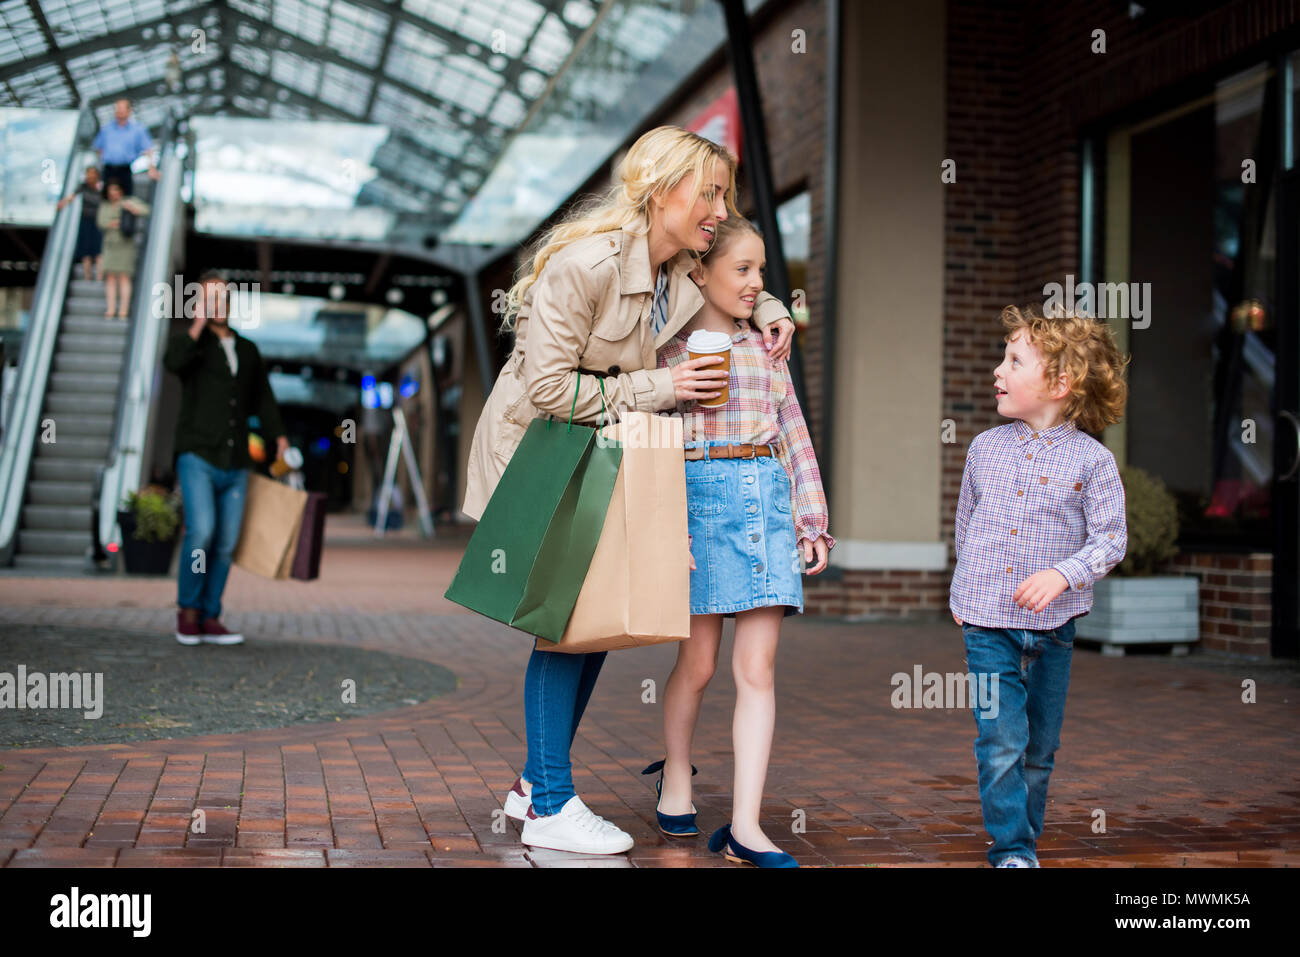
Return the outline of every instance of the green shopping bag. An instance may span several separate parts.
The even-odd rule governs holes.
[[[573,424],[572,411],[567,425],[546,416],[532,420],[502,475],[466,547],[465,552],[445,598],[530,634],[556,641],[563,635],[600,537],[622,457],[622,443],[596,440],[597,428]],[[604,394],[601,382],[602,421],[604,417]]]

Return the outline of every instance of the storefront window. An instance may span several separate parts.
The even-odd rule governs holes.
[[[788,271],[791,290],[805,290],[805,295],[801,296],[795,293],[791,311],[798,331],[802,332],[807,326],[809,318],[806,296],[811,227],[811,214],[810,193],[806,190],[797,194],[777,207],[777,220]]]
[[[1279,87],[1266,64],[1217,82],[1212,92],[1112,134],[1109,151],[1106,280],[1123,279],[1146,291],[1146,316],[1123,316],[1132,362],[1125,448],[1127,461],[1162,478],[1179,501],[1182,547],[1268,547],[1271,541],[1272,411],[1276,337],[1274,188],[1278,174]]]

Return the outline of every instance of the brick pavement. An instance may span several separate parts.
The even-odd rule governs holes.
[[[499,804],[523,762],[522,678],[529,645],[523,635],[442,600],[464,542],[463,531],[424,545],[408,535],[375,546],[355,521],[331,517],[322,578],[313,583],[263,581],[236,569],[227,591],[227,619],[252,637],[358,645],[437,662],[458,675],[458,691],[433,701],[364,718],[262,731],[114,745],[0,751],[0,862],[9,866],[731,866],[705,849],[706,833],[728,819],[730,772],[730,624],[719,669],[702,710],[695,757],[701,838],[674,842],[654,829],[654,785],[638,771],[662,753],[659,706],[641,702],[644,678],[663,686],[675,652],[666,647],[610,654],[574,749],[575,783],[589,805],[633,834],[637,846],[624,857],[594,858],[525,849]],[[1081,648],[1075,656],[1070,698],[1039,854],[1046,866],[1276,866],[1300,863],[1300,743],[1296,731],[1300,692],[1294,671],[1274,665],[1138,656],[1112,660]],[[890,675],[913,671],[965,671],[959,633],[948,623],[849,623],[803,616],[787,620],[778,659],[778,725],[764,810],[766,831],[805,865],[980,866],[986,847],[975,783],[972,719],[967,711],[895,710]],[[163,579],[49,579],[0,576],[0,621],[136,629],[144,640],[170,641],[175,584]],[[1244,678],[1258,680],[1258,704],[1240,703]],[[204,834],[189,829],[195,807],[207,816]],[[1093,832],[1097,810],[1105,812],[1105,833]]]

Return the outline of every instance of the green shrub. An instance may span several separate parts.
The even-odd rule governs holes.
[[[1120,576],[1148,576],[1153,574],[1160,565],[1177,553],[1178,520],[1176,501],[1161,481],[1138,467],[1126,466],[1119,471],[1125,489],[1128,539],[1126,555],[1115,571]]]
[[[158,486],[148,486],[138,492],[127,493],[122,508],[135,516],[136,527],[133,536],[135,540],[159,542],[175,540],[178,531],[180,516],[179,502],[175,493],[170,493]]]

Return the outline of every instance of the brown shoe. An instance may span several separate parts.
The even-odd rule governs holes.
[[[199,618],[199,613],[197,609],[180,608],[178,612],[175,636],[178,642],[185,645],[196,645],[200,643],[201,637]]]

